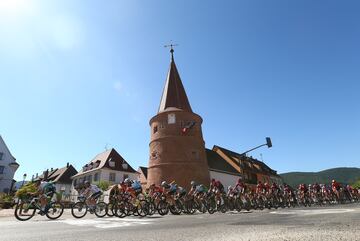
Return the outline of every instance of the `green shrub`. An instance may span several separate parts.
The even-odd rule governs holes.
[[[4,194],[0,193],[0,208],[10,208],[12,207],[14,203],[13,196],[3,193]]]
[[[35,183],[32,183],[30,182],[28,183],[23,186],[16,192],[15,196],[21,199],[27,198],[28,194],[28,193],[32,193],[37,191],[37,189],[35,185]]]

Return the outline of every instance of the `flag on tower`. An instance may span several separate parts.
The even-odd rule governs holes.
[[[182,129],[182,134],[186,134],[196,123],[195,121],[190,121],[192,122],[188,122],[186,126]]]

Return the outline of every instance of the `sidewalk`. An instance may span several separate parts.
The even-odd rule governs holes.
[[[15,209],[0,209],[0,218],[3,217],[9,217],[14,216],[14,213]]]

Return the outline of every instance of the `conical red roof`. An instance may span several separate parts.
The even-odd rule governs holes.
[[[160,104],[158,112],[162,112],[167,110],[165,109],[172,107],[184,110],[185,111],[192,112],[192,110],[189,102],[183,85],[179,74],[176,66],[174,60],[173,56],[172,55],[170,66],[167,77]]]

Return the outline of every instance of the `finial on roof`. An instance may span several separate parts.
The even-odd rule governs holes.
[[[174,52],[174,48],[172,47],[178,46],[178,44],[174,44],[170,43],[172,44],[164,45],[164,47],[169,48],[170,46],[171,60],[173,62],[174,62],[174,58],[173,54]]]

